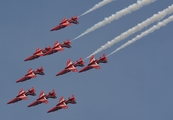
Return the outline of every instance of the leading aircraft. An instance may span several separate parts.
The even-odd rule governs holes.
[[[71,71],[73,72],[77,72],[79,71],[75,68],[78,66],[83,67],[84,65],[84,63],[81,57],[79,60],[78,59],[75,63],[71,63],[73,62],[69,59],[68,59],[65,69],[56,74],[56,76],[62,75],[67,73]]]
[[[93,54],[90,58],[90,61],[88,65],[79,71],[79,73],[82,72],[89,70],[93,68],[98,69],[100,69],[100,66],[97,64],[102,63],[107,63],[108,62],[107,59],[106,55],[104,53],[99,59],[95,59]]]
[[[21,89],[16,97],[7,103],[8,104],[14,103],[22,100],[28,100],[28,96],[27,98],[28,95],[33,96],[37,95],[36,94],[35,92],[36,92],[33,86],[31,90],[30,89],[26,92],[25,93],[24,89]]]
[[[35,101],[29,105],[27,106],[30,107],[41,104],[42,103],[43,103],[47,104],[48,102],[49,101],[46,99],[50,98],[55,98],[53,99],[57,98],[56,95],[55,91],[53,89],[52,92],[47,93],[49,94],[44,94],[44,91],[41,92],[39,98]]]
[[[44,55],[43,54],[42,49],[38,48],[37,48],[35,52],[34,51],[33,55],[25,59],[24,61],[29,61],[40,57]]]
[[[58,24],[60,25],[56,26],[49,31],[54,31],[59,30],[68,26],[71,26],[71,23],[65,18],[61,21],[62,22]]]
[[[54,107],[48,111],[46,112],[48,113],[53,112],[59,110],[63,108],[63,109],[67,109],[68,108],[67,103],[66,105],[63,95],[59,100],[58,104]]]
[[[79,24],[78,19],[78,18],[79,17],[76,16],[72,17],[69,19],[64,18],[59,25],[51,29],[50,31],[54,31],[59,30],[68,26],[69,26],[73,25],[71,23],[75,24]]]

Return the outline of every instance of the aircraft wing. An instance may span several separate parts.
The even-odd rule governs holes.
[[[91,66],[91,67],[96,69],[100,69],[100,66],[95,62],[89,66]]]
[[[74,66],[74,65],[69,66],[71,67],[66,68],[66,69],[71,71],[74,72],[78,72],[78,71]]]

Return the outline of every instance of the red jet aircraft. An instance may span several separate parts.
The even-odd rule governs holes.
[[[29,69],[27,74],[23,77],[20,79],[16,81],[16,83],[21,82],[23,82],[30,79],[38,77],[36,75],[36,74],[43,75],[45,75],[44,71],[42,67],[41,67],[36,70],[32,70],[32,68]]]
[[[71,23],[65,18],[64,18],[61,23],[57,26],[51,29],[50,31],[54,31],[59,30],[68,26],[71,26]]]
[[[71,23],[75,24],[79,24],[78,19],[78,18],[79,17],[76,16],[72,17],[69,19],[64,18],[61,23],[57,26],[51,29],[50,31],[52,31],[59,30],[68,26],[71,26]]]
[[[55,75],[57,76],[62,75],[71,71],[73,72],[77,72],[79,71],[75,68],[78,66],[83,67],[84,65],[84,63],[81,57],[79,60],[74,63],[72,63],[70,59],[68,59],[67,64],[64,70],[63,70],[57,74]]]
[[[21,82],[23,82],[32,78],[36,78],[36,74],[34,73],[34,69],[33,71],[31,67],[28,71],[28,72],[25,76],[20,79],[16,81],[16,83]]]
[[[61,47],[61,43],[60,45],[58,41],[57,40],[54,44],[54,47],[53,48],[49,48],[49,50],[48,50],[45,52],[44,52],[43,56],[48,55],[55,53],[59,51],[63,51],[65,50]]]
[[[42,50],[39,48],[37,48],[34,54],[31,56],[25,59],[24,61],[27,61],[35,59],[41,57],[43,54]]]
[[[77,102],[76,103],[76,99],[73,94],[71,98],[70,97],[66,100],[65,101],[66,104],[70,104],[68,103],[72,104],[76,104]]]
[[[13,103],[23,100],[28,100],[27,96],[29,95],[33,96],[37,95],[35,93],[34,87],[32,87],[31,91],[30,89],[26,92],[22,89],[21,89],[16,97],[16,98],[13,99],[6,104],[9,104]]]
[[[43,90],[42,93],[41,91],[39,98],[34,102],[27,106],[30,107],[41,104],[42,103],[46,103],[47,105],[48,101],[47,99],[50,98],[55,98],[53,99],[57,98],[56,95],[55,91],[53,89],[51,93],[50,91],[49,93],[45,95]]]
[[[59,100],[58,104],[47,112],[48,113],[56,111],[63,108],[65,109],[69,108],[68,107],[65,102],[63,95]]]
[[[100,66],[97,64],[102,63],[107,63],[107,58],[105,54],[103,54],[102,57],[101,57],[97,60],[96,61],[93,54],[90,58],[90,61],[88,65],[79,71],[79,73],[82,72],[89,70],[93,68],[98,69],[100,69]]]

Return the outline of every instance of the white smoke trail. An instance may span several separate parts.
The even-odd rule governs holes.
[[[157,25],[155,25],[149,29],[143,32],[139,35],[138,35],[134,38],[131,40],[130,40],[118,48],[114,51],[107,56],[109,56],[118,51],[133,43],[143,37],[146,36],[151,33],[158,29],[160,29],[160,27],[162,27],[169,23],[170,22],[172,22],[173,20],[173,15],[164,20],[160,22],[159,21]]]
[[[173,3],[172,5],[167,7],[167,8],[162,11],[160,11],[156,14],[155,14],[151,17],[144,21],[138,24],[134,27],[126,31],[120,35],[116,37],[112,40],[107,42],[106,44],[102,46],[94,52],[89,56],[87,57],[88,59],[91,55],[96,54],[110,47],[116,43],[128,37],[136,32],[141,30],[151,24],[155,22],[155,21],[159,21],[165,17],[165,16],[170,14],[173,13]]]
[[[84,15],[89,13],[90,12],[91,12],[107,4],[112,2],[114,0],[104,0],[100,2],[87,11],[79,16],[80,17]]]
[[[93,31],[107,24],[111,23],[111,22],[120,18],[123,16],[124,16],[131,13],[131,12],[135,11],[139,9],[145,5],[149,4],[153,2],[155,2],[155,0],[140,0],[142,1],[137,1],[137,3],[135,3],[126,8],[124,8],[124,9],[120,11],[115,13],[116,14],[113,14],[109,17],[107,17],[102,21],[96,24],[92,27],[88,29],[83,33],[77,37],[72,40],[73,41]]]

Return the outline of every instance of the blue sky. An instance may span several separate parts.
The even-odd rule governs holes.
[[[55,0],[47,1],[13,1],[7,0],[0,3],[0,12],[1,16],[0,21],[1,60],[0,64],[1,68],[1,89],[0,93],[1,97],[0,101],[1,107],[0,114],[0,118],[8,120],[15,119],[22,119],[29,120],[34,119],[52,120],[56,119],[77,120],[101,119],[136,120],[173,120],[173,104],[172,106],[173,96],[172,78],[173,58],[172,54],[173,48],[172,34],[173,28],[173,23],[170,23],[166,26],[143,38],[109,57],[107,64],[100,64],[101,68],[100,70],[93,69],[89,71],[81,73],[70,73],[56,77],[55,75],[65,67],[66,63],[69,58],[74,62],[81,57],[85,58],[107,42],[117,36],[156,13],[166,8],[173,3],[173,0],[159,0],[146,6],[111,23],[72,42],[72,48],[49,56],[42,57],[36,60],[24,62],[24,59],[31,55],[38,47],[43,48],[49,45],[52,46],[57,39],[60,43],[68,39],[73,39],[98,22],[124,8],[136,2],[136,0],[118,0],[102,7],[90,13],[79,18],[79,25],[74,25],[58,31],[50,32],[50,29],[57,25],[64,18],[69,18],[75,15],[80,15],[100,1],[101,0],[80,1],[82,0],[67,0],[59,1]],[[77,100],[77,104],[73,105],[69,104],[68,110],[61,110],[47,114],[48,110],[56,105],[61,95],[66,99],[72,95],[74,94]],[[47,93],[53,89],[55,89],[57,95],[57,99],[49,99],[49,104],[42,104],[31,108],[27,108],[28,105],[37,99],[39,94],[43,90]],[[7,102],[16,96],[21,88],[29,89],[34,85],[37,95],[36,97],[29,96],[27,101],[23,101],[8,105]],[[46,75],[38,77],[22,83],[14,83],[20,78],[31,68],[35,69],[41,66],[43,66]],[[100,57],[103,53],[108,54],[127,41],[141,33],[138,32],[128,38],[116,44],[110,48],[95,55],[96,58]],[[87,58],[85,65],[90,61]],[[145,30],[152,26],[153,24],[144,29]],[[79,66],[77,69],[80,70]]]

